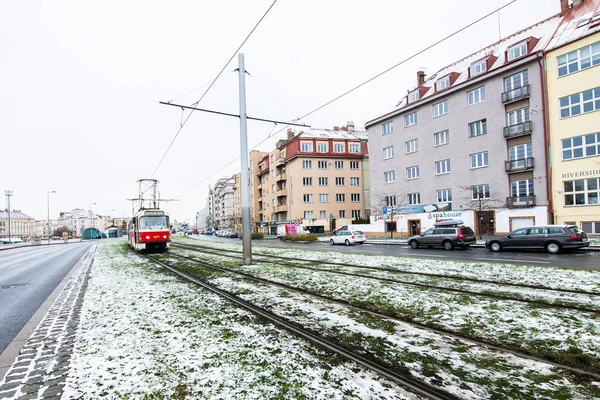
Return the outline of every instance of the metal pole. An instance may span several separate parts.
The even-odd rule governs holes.
[[[251,236],[250,223],[249,194],[248,171],[248,155],[247,132],[246,98],[245,89],[245,74],[244,57],[243,53],[238,53],[239,73],[239,91],[240,123],[241,173],[242,226],[242,239],[244,264],[249,266],[252,262]]]
[[[13,192],[9,190],[5,190],[6,198],[7,196],[8,216],[8,242],[9,244],[12,243],[11,240],[11,223],[10,219],[11,215],[10,200],[11,195],[12,197]]]

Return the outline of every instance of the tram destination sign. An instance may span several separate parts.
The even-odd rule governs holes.
[[[144,212],[144,215],[151,216],[160,216],[164,215],[164,211],[152,210],[148,210]]]

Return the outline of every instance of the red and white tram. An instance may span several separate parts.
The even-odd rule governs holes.
[[[151,251],[164,252],[168,250],[170,242],[170,223],[168,214],[161,210],[154,209],[150,210],[141,209],[130,219],[128,226],[128,237],[129,243],[136,251]]]

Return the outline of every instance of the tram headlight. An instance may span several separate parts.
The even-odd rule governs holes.
[[[148,236],[147,234],[146,239],[149,240],[150,238],[149,234]]]
[[[167,235],[166,234],[162,236],[164,237],[162,238],[167,239]]]

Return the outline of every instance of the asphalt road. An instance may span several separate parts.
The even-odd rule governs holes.
[[[27,246],[4,251],[0,251],[0,355],[9,344],[86,251],[95,242],[81,242],[79,243],[33,246]]]
[[[519,264],[579,269],[600,270],[600,251],[577,250],[556,254],[550,254],[543,251],[531,251],[527,252],[515,251],[505,251],[497,253],[491,252],[484,248],[473,247],[467,250],[457,249],[450,251],[439,249],[420,248],[415,250],[404,244],[384,242],[375,244],[369,243],[353,246],[331,245],[327,242],[320,242],[307,244],[301,243],[283,242],[276,239],[265,239],[252,241],[252,246],[266,246],[305,249],[320,251],[332,251],[390,256],[442,259],[511,264]],[[241,243],[241,239],[230,239],[204,235],[193,235],[192,237],[202,240],[236,243]]]

